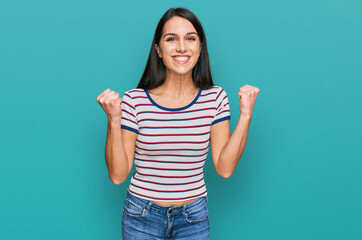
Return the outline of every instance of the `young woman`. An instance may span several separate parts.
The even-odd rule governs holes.
[[[108,125],[105,156],[110,179],[115,184],[122,184],[127,178],[135,161],[136,171],[132,176],[124,204],[122,219],[122,239],[209,239],[209,220],[207,202],[207,191],[203,176],[203,170],[210,143],[212,154],[212,159],[217,173],[222,177],[227,178],[231,176],[244,150],[253,108],[259,89],[249,85],[242,86],[238,92],[241,113],[233,134],[230,133],[229,121],[231,116],[227,94],[221,87],[213,84],[210,68],[205,34],[200,22],[192,12],[184,8],[171,8],[162,17],[157,26],[145,70],[137,87],[128,91],[120,98],[119,93],[106,89],[96,99],[107,114]]]

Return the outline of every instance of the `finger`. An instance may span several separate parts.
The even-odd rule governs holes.
[[[112,92],[112,95],[109,96],[113,99],[118,99],[119,97],[119,93],[115,92]]]
[[[107,89],[102,92],[102,93],[98,95],[97,100],[98,101],[106,94],[111,91],[108,87]]]
[[[250,92],[249,90],[241,89],[243,90],[239,90],[239,94],[247,95],[251,93]]]
[[[108,97],[113,99],[118,98],[118,93],[117,93],[113,91],[111,91],[108,96]]]
[[[116,94],[115,94],[111,92],[105,97],[105,104],[107,104],[107,105],[111,103],[113,100],[117,98]]]
[[[117,105],[118,105],[119,102],[117,98],[113,98],[115,99],[111,99],[110,103],[112,106]]]
[[[109,94],[107,93],[111,91],[109,88],[107,89],[101,93],[98,97],[98,99],[102,98],[103,97],[107,94]]]
[[[110,95],[108,94],[106,95],[104,95],[104,96],[100,98],[99,102],[102,104],[109,104],[109,101],[112,99]]]
[[[116,95],[111,98],[111,103],[115,105],[121,104],[119,103],[122,102],[122,99],[120,98]]]
[[[245,85],[245,86],[242,87],[238,90],[249,90],[251,88],[249,87]]]
[[[116,99],[118,96],[116,92],[112,91],[111,91],[107,93],[102,97],[101,98],[101,102],[107,104],[109,104],[111,100]]]
[[[116,99],[118,99],[119,95],[117,92],[111,91],[107,96],[107,98],[110,102]]]
[[[238,90],[240,91],[250,91],[248,90],[250,89],[246,88],[243,87]]]
[[[255,89],[255,87],[248,85],[247,85],[243,88],[246,90],[251,91]]]

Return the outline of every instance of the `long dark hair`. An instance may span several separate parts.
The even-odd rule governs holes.
[[[163,84],[165,80],[166,76],[166,68],[161,58],[160,59],[155,48],[156,43],[159,47],[159,43],[164,25],[171,17],[178,16],[184,18],[191,22],[198,34],[200,39],[200,42],[203,43],[199,58],[197,62],[192,71],[192,78],[195,86],[203,89],[207,89],[211,88],[214,84],[212,79],[207,48],[206,38],[203,27],[197,17],[190,10],[183,8],[169,8],[165,13],[159,21],[153,39],[149,55],[145,69],[137,88],[141,88],[147,90],[155,88]]]

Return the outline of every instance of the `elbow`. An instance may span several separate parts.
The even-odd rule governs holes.
[[[219,166],[218,164],[218,168],[217,166],[216,171],[218,174],[219,175],[224,178],[226,178],[224,179],[230,178],[233,173],[233,171],[229,169],[229,170]]]
[[[124,182],[119,180],[113,179],[111,179],[112,183],[116,185],[119,185]]]
[[[126,179],[121,178],[119,177],[109,176],[110,179],[113,184],[118,185],[122,184]]]
[[[226,178],[224,179],[230,178],[233,173],[233,172],[219,171],[218,173],[221,177]]]
[[[118,185],[119,185],[126,181],[126,180],[128,176],[130,171],[126,172],[121,172],[117,171],[119,172],[109,170],[108,172],[109,174],[108,173],[109,178],[113,184]]]
[[[219,175],[225,179],[227,179],[231,177],[232,173],[224,173]]]

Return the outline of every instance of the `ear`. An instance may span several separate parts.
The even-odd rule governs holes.
[[[160,58],[162,58],[162,53],[161,55],[160,50],[157,44],[155,44],[155,48]]]

